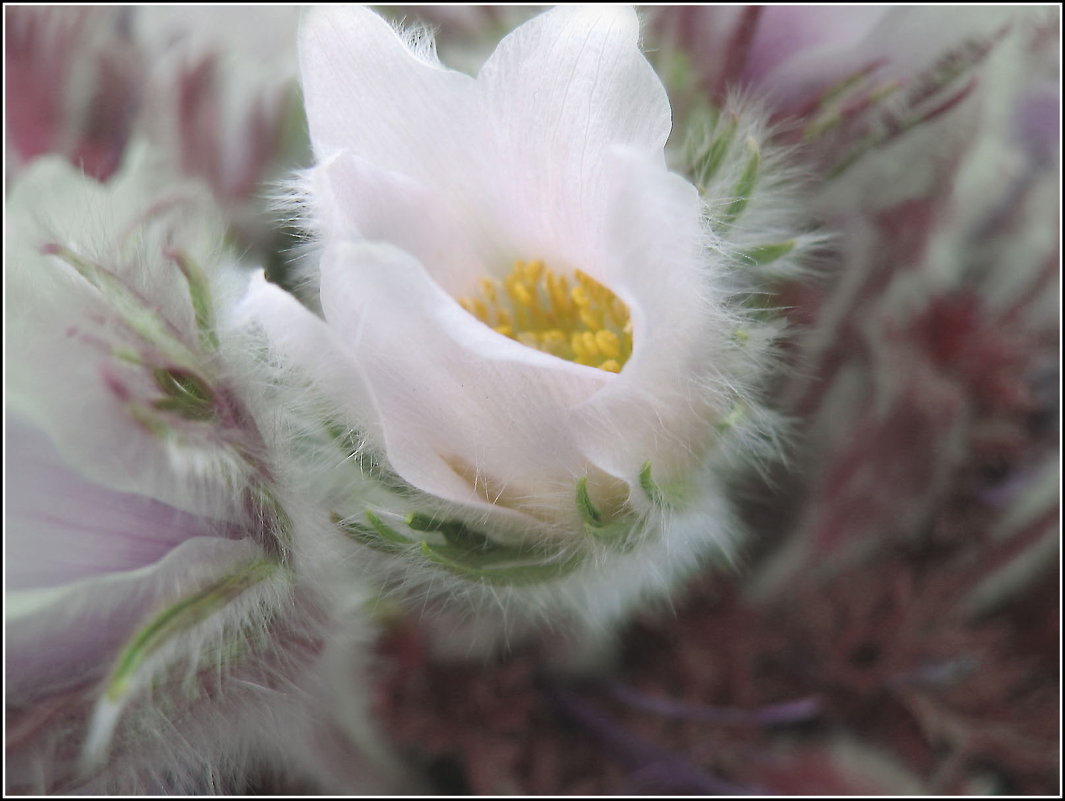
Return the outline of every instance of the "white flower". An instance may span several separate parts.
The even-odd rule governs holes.
[[[337,518],[354,538],[390,555],[373,564],[389,585],[406,582],[457,607],[475,641],[491,644],[502,633],[478,616],[505,602],[515,631],[542,615],[599,634],[640,598],[663,592],[712,553],[731,558],[736,531],[718,470],[737,454],[738,428],[750,436],[763,416],[749,390],[763,351],[761,336],[730,304],[732,255],[706,222],[698,189],[666,167],[664,148],[672,124],[665,90],[638,47],[639,24],[631,8],[564,7],[540,15],[505,37],[475,78],[444,68],[424,40],[408,43],[380,18],[361,7],[310,11],[301,30],[301,77],[317,165],[309,175],[311,220],[320,241],[320,321],[275,287],[259,283],[246,306],[331,402],[331,426],[345,433],[369,487],[349,462],[338,469]],[[742,192],[719,222],[727,230],[746,202],[761,158],[755,141],[740,139]]]
[[[301,769],[328,788],[349,790],[374,776],[352,774],[352,739],[366,730],[359,685],[345,686],[346,699],[328,699],[330,663],[340,659],[350,676],[362,674],[365,619],[346,609],[344,640],[335,644],[326,616],[329,601],[315,579],[316,566],[335,558],[321,549],[328,517],[288,490],[286,468],[275,449],[269,405],[245,359],[252,342],[229,324],[226,298],[246,283],[220,251],[207,194],[183,184],[157,189],[156,174],[140,154],[107,185],[96,183],[55,156],[39,159],[20,176],[9,197],[5,281],[8,380],[5,640],[8,788],[10,792],[154,793],[234,790],[262,756],[294,773]]]

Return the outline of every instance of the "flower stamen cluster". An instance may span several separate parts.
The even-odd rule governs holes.
[[[570,361],[612,372],[619,372],[631,354],[633,346],[632,327],[628,307],[609,289],[582,271],[575,269],[572,279],[554,272],[540,260],[518,261],[501,283],[486,276],[479,281],[480,296],[459,298],[459,303],[471,314],[497,332],[530,347]]]

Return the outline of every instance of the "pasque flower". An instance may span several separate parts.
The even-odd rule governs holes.
[[[216,210],[204,189],[178,182],[157,190],[156,171],[140,149],[127,168],[102,185],[53,156],[37,160],[17,180],[8,203],[5,283],[8,387],[5,456],[7,464],[6,625],[7,790],[14,792],[202,792],[240,789],[248,771],[267,760],[341,789],[352,786],[350,728],[361,721],[336,710],[358,707],[357,689],[325,705],[328,666],[333,658],[345,659],[347,676],[363,664],[349,644],[364,636],[359,616],[348,613],[346,629],[327,635],[327,602],[314,581],[315,549],[329,520],[285,489],[285,463],[278,459],[262,395],[243,353],[254,344],[229,323],[226,299],[246,283],[219,245]]]
[[[868,690],[954,742],[938,778],[1008,742],[1018,761],[1051,764],[1028,747],[1055,737],[1039,696],[1016,696],[1015,637],[985,648],[972,626],[1046,605],[1041,593],[1005,610],[1027,582],[1040,581],[1056,542],[1058,460],[1050,434],[1059,330],[1058,17],[1048,9],[661,8],[566,7],[538,14],[487,53],[484,46],[536,9],[437,15],[444,64],[425,30],[399,31],[365,8],[281,9],[273,17],[146,10],[17,9],[7,16],[9,191],[5,220],[6,376],[6,789],[11,792],[229,792],[279,781],[336,792],[409,791],[367,715],[371,696],[382,721],[417,716],[415,750],[463,765],[473,790],[522,787],[517,766],[554,760],[535,731],[533,675],[543,662],[588,667],[625,615],[672,596],[703,564],[739,561],[742,538],[730,482],[775,457],[782,426],[759,400],[764,382],[801,437],[792,475],[761,489],[760,546],[735,602],[720,603],[722,578],[712,574],[714,610],[681,611],[651,642],[645,693],[607,691],[632,709],[770,726],[837,707],[833,694]],[[767,729],[705,773],[619,729],[569,689],[548,692],[561,713],[642,765],[629,778],[727,790],[737,780],[786,789],[796,781]],[[295,260],[275,251],[284,232],[257,210],[265,177],[291,153],[297,59],[315,164],[293,181],[293,209],[309,234]],[[500,674],[443,668],[441,683],[422,674],[422,632],[445,654],[469,657],[532,641]],[[683,666],[707,663],[734,677],[702,701],[760,703],[762,712],[691,708],[656,697],[682,688],[692,704],[710,689]],[[804,776],[812,758],[838,779],[860,748],[843,760],[800,743]],[[414,616],[375,651],[370,637],[399,607]],[[756,624],[764,635],[731,649],[709,631],[731,636]],[[930,763],[907,738],[907,767],[924,776]],[[786,307],[788,346],[773,356],[781,309]],[[261,255],[279,285],[249,276]],[[779,704],[786,686],[823,695]],[[1020,705],[1037,733],[1008,722]],[[478,734],[454,730],[473,709]],[[817,278],[800,271],[816,245]],[[778,651],[794,638],[802,665]],[[968,717],[983,704],[997,717]]]
[[[713,222],[697,187],[667,168],[664,147],[672,125],[666,92],[638,47],[639,24],[632,9],[567,7],[543,13],[505,37],[475,78],[444,68],[423,36],[405,39],[371,11],[355,7],[311,11],[301,27],[301,78],[317,165],[306,175],[307,218],[320,250],[314,269],[323,318],[316,317],[274,286],[259,284],[246,306],[327,403],[328,423],[349,455],[335,499],[337,524],[361,544],[385,554],[370,563],[388,583],[454,603],[477,641],[494,642],[500,628],[478,617],[505,602],[514,632],[541,615],[599,634],[637,599],[665,589],[711,554],[732,558],[736,533],[718,468],[766,433],[766,419],[751,391],[764,352],[765,332],[731,302],[737,283],[732,271],[787,254],[797,244],[769,226],[764,248],[739,221],[770,159],[761,152],[749,121],[724,125],[711,159],[730,156]]]

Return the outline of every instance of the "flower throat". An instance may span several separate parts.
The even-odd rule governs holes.
[[[502,282],[485,277],[479,280],[479,296],[459,298],[459,302],[465,309],[494,330],[525,345],[567,360],[612,372],[619,372],[632,352],[632,328],[628,308],[613,292],[580,270],[575,270],[572,279],[549,270],[540,259],[527,262],[519,260]]]

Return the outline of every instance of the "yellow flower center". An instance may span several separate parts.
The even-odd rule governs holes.
[[[539,260],[519,261],[501,282],[486,277],[479,280],[479,295],[458,299],[463,308],[496,331],[525,345],[561,358],[612,372],[619,372],[632,352],[632,328],[628,308],[613,292],[580,270],[574,271],[572,278],[554,273]]]

